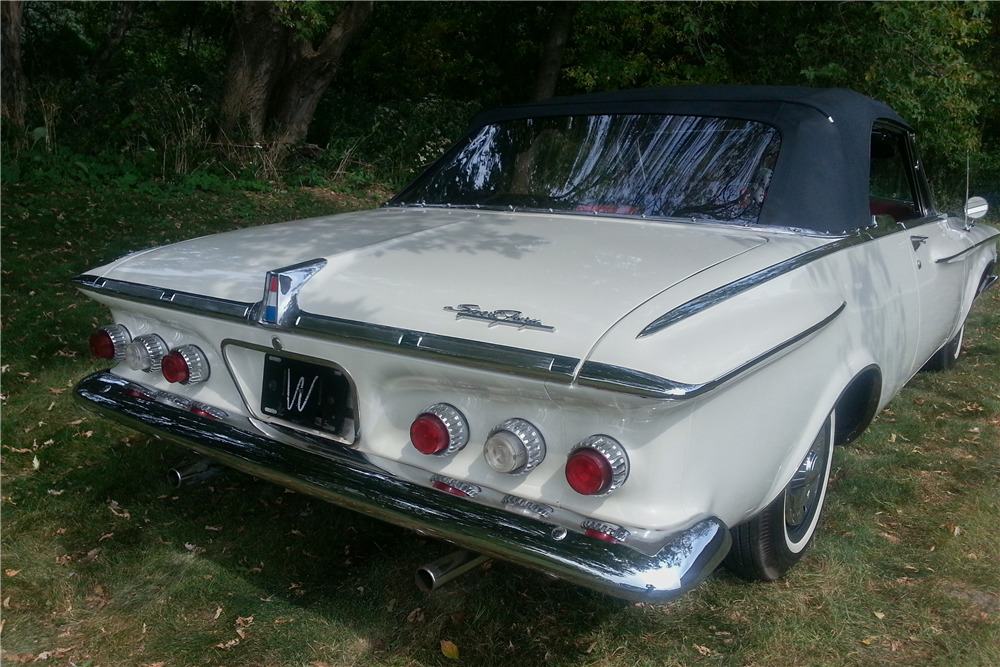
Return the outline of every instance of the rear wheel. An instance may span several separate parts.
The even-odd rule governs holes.
[[[834,439],[834,414],[831,413],[792,478],[778,497],[756,516],[747,522],[731,529],[733,543],[724,565],[737,575],[750,580],[774,581],[784,575],[802,556],[812,540],[821,514],[830,473]]]
[[[925,371],[943,371],[952,369],[956,366],[961,351],[961,347],[964,335],[964,323],[956,335],[950,340],[929,359],[921,369]]]

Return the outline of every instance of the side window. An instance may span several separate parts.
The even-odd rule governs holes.
[[[871,136],[870,173],[870,211],[873,216],[891,216],[895,222],[921,217],[921,210],[915,187],[915,178],[912,161],[909,157],[906,136],[902,131],[894,131],[887,128],[875,127]]]

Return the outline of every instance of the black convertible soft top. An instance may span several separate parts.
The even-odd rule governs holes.
[[[806,229],[827,233],[839,233],[864,227],[870,223],[869,196],[869,160],[871,131],[876,120],[888,120],[910,130],[909,125],[887,105],[848,89],[769,86],[680,86],[667,88],[653,88],[552,98],[546,101],[483,111],[474,118],[470,130],[475,132],[484,125],[515,119],[552,116],[617,114],[662,114],[706,116],[743,119],[767,123],[781,132],[781,146],[772,181],[759,218],[759,224]]]

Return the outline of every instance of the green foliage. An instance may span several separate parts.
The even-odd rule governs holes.
[[[380,182],[399,189],[436,159],[455,141],[461,137],[478,106],[475,102],[428,95],[418,100],[406,99],[380,103],[357,97],[340,97],[334,103],[320,108],[310,139],[325,147],[325,152],[317,158],[297,161],[291,168],[291,182],[301,184],[346,183],[352,187],[367,186]],[[300,181],[306,174],[310,174],[312,178]]]
[[[576,17],[568,55],[570,63],[564,72],[575,88],[589,91],[672,85],[687,83],[724,83],[730,80],[728,65],[724,58],[724,47],[718,40],[728,9],[725,3],[584,3]]]
[[[206,171],[219,178],[283,178],[302,184],[338,183],[356,189],[378,181],[401,185],[448,140],[455,139],[476,109],[528,100],[556,8],[553,4],[516,2],[378,3],[364,33],[349,48],[334,84],[318,110],[308,140],[322,149],[295,154],[285,165],[250,145],[223,165],[212,144],[225,73],[227,26],[237,11],[233,2],[139,2],[122,42],[100,66],[112,29],[123,15],[124,3],[33,2],[25,4],[23,61],[30,90],[25,134],[4,132],[3,166],[16,179],[38,173],[37,151],[84,156],[83,163],[128,164],[142,179],[181,180],[193,173],[207,185]],[[575,14],[558,87],[560,94],[685,83],[726,83],[843,86],[886,101],[915,124],[939,199],[953,204],[964,196],[966,156],[971,163],[974,191],[1000,193],[1000,3],[980,2],[776,3],[770,2],[580,3]],[[342,11],[343,3],[277,2],[277,15],[303,39],[318,40]],[[47,172],[76,173],[70,164]]]

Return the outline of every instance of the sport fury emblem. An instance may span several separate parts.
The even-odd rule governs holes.
[[[327,264],[326,259],[316,259],[267,272],[265,282],[264,295],[258,311],[257,319],[260,324],[278,326],[288,325],[294,320],[298,312],[297,295],[302,286]]]

